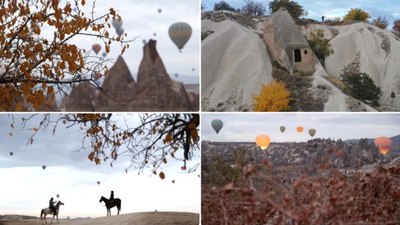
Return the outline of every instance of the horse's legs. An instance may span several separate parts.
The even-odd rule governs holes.
[[[52,218],[51,223],[51,225],[54,219],[55,215],[56,214],[53,214],[53,218]]]

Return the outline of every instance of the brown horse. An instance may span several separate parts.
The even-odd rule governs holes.
[[[107,209],[107,216],[111,216],[111,208],[115,207],[116,205],[118,210],[118,214],[117,214],[118,216],[121,208],[121,200],[118,198],[117,198],[112,201],[111,201],[103,196],[101,196],[101,199],[99,200],[100,204],[103,200],[104,201]]]
[[[42,222],[43,225],[43,217],[47,225],[46,215],[47,216],[49,214],[53,215],[53,217],[51,221],[52,224],[54,217],[58,218],[57,219],[58,224],[59,222],[58,217],[60,205],[64,205],[64,203],[60,201],[59,200],[55,206],[56,210],[55,212],[53,211],[49,208],[45,208],[41,210],[40,218]]]

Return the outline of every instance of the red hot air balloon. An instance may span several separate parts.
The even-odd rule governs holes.
[[[299,135],[300,134],[303,132],[303,127],[302,126],[298,126],[296,129]]]
[[[386,137],[379,137],[374,140],[374,144],[378,147],[381,154],[386,155],[388,152],[392,144],[392,142],[390,138]]]
[[[100,52],[101,48],[101,45],[99,44],[94,44],[92,45],[92,49],[96,54],[96,55]]]

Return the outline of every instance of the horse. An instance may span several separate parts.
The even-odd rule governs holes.
[[[51,208],[45,208],[41,210],[40,218],[42,222],[43,225],[43,217],[47,225],[46,215],[47,216],[48,214],[52,214],[53,216],[53,217],[51,221],[51,225],[55,216],[56,218],[57,216],[57,222],[59,223],[58,217],[60,205],[64,205],[64,203],[60,201],[59,200],[55,206],[56,210],[55,212],[54,212],[49,209]]]
[[[102,195],[99,201],[101,203],[103,201],[104,201],[107,209],[107,216],[111,216],[111,208],[115,207],[116,205],[118,210],[118,214],[117,214],[118,216],[121,208],[121,200],[118,198],[116,198],[112,201],[111,201],[103,196]]]

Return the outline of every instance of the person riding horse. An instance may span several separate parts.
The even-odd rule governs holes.
[[[56,204],[53,199],[53,197],[51,197],[51,199],[49,201],[49,208],[52,212],[56,212],[56,209],[55,204]]]
[[[110,196],[109,200],[111,204],[114,202],[114,193],[112,190]]]

